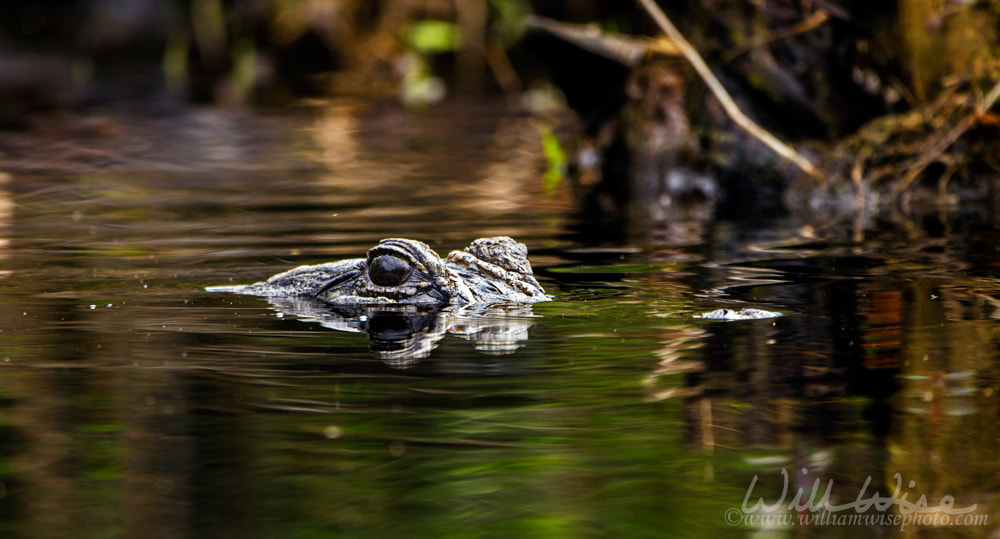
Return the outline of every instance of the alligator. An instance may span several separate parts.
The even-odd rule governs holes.
[[[367,257],[314,265],[304,265],[273,276],[264,281],[246,285],[206,287],[209,292],[230,292],[269,297],[295,297],[314,298],[336,305],[396,305],[480,307],[503,304],[527,304],[552,300],[534,277],[525,245],[505,236],[476,239],[462,251],[452,251],[444,260],[424,242],[399,238],[384,239],[367,252]]]

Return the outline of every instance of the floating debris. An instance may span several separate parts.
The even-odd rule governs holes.
[[[756,319],[763,319],[781,317],[782,313],[768,311],[754,308],[746,308],[738,310],[726,309],[724,308],[697,315],[694,318],[717,320],[732,321]]]

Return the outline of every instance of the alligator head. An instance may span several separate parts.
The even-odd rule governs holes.
[[[423,242],[400,238],[385,239],[368,251],[367,257],[316,265],[302,266],[276,275],[264,281],[248,285],[207,287],[207,291],[221,291],[271,297],[310,297],[341,305],[373,304],[444,305],[485,305],[509,303],[532,303],[551,300],[534,277],[525,246],[508,237],[478,238],[463,251],[453,251],[443,260]]]

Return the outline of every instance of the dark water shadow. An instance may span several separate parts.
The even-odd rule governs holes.
[[[268,298],[268,302],[282,315],[291,315],[305,322],[317,322],[324,327],[339,331],[368,334],[371,350],[377,358],[394,368],[407,368],[428,357],[446,335],[454,335],[474,342],[477,350],[483,353],[497,355],[513,353],[528,337],[528,329],[533,325],[531,305],[490,306],[478,309],[460,309],[452,307],[421,307],[409,305],[369,305],[341,306],[310,298]]]

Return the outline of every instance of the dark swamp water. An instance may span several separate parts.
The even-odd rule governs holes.
[[[0,190],[0,534],[31,537],[626,536],[838,537],[843,536],[983,537],[996,533],[1000,503],[997,230],[988,224],[941,223],[869,235],[866,241],[849,244],[807,240],[788,221],[726,222],[684,228],[654,246],[583,241],[575,232],[570,203],[539,194],[538,122],[493,111],[416,115],[333,104],[284,119],[203,111],[132,124],[89,120],[67,128],[59,143],[5,136],[7,167]],[[540,281],[556,300],[501,317],[371,316],[365,331],[321,308],[298,310],[259,298],[204,292],[203,286],[257,280],[299,264],[359,256],[384,236],[423,239],[443,254],[480,236],[508,234],[527,244]],[[699,311],[749,305],[784,312],[784,318],[726,323],[694,319]],[[877,526],[800,519],[824,514],[805,507],[809,495],[841,506],[829,519],[858,513],[882,519]],[[920,525],[893,522],[906,516],[926,518]],[[28,149],[44,144],[46,162]]]

